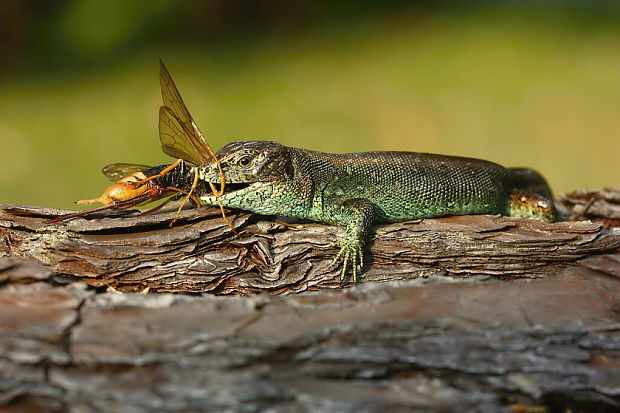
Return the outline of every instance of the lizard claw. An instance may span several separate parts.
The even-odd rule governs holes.
[[[361,269],[363,262],[363,250],[361,246],[348,244],[343,242],[334,244],[341,248],[334,258],[330,267],[335,267],[342,261],[340,276],[341,281],[344,281],[349,269],[351,270],[351,278],[353,282],[357,282],[357,277],[358,269]]]

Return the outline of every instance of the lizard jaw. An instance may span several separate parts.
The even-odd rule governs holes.
[[[282,188],[272,182],[253,182],[241,187],[237,186],[232,186],[236,183],[230,183],[234,190],[228,191],[229,182],[227,183],[225,193],[220,197],[221,205],[228,208],[244,210],[264,215],[283,215],[282,203],[276,194],[281,193]],[[211,194],[200,195],[201,202],[205,205],[217,206],[219,203],[216,197]]]
[[[254,192],[253,185],[257,182],[245,182],[247,183],[239,182],[230,182],[226,181],[224,193],[221,197],[222,201],[226,202],[228,200],[233,199],[239,196],[243,196],[245,192]],[[199,197],[210,205],[217,205],[216,197],[210,193]],[[213,184],[218,191],[219,189],[219,182],[213,182]]]

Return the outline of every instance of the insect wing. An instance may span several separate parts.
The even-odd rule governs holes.
[[[110,180],[113,182],[116,182],[128,176],[146,169],[150,166],[139,164],[120,163],[116,163],[105,166],[102,170],[103,174]]]
[[[208,162],[195,148],[188,136],[185,126],[168,106],[161,106],[159,112],[159,134],[163,152],[172,157],[185,160],[196,165],[202,165]]]
[[[167,154],[173,157],[183,159],[197,165],[203,165],[208,163],[216,157],[201,133],[186,107],[180,94],[170,74],[164,64],[160,60],[160,84],[164,106],[160,108],[159,126],[160,130],[160,140],[162,144],[162,150]]]

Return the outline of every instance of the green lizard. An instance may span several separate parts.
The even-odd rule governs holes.
[[[477,159],[411,152],[376,152],[341,154],[332,154],[288,147],[270,141],[240,141],[226,144],[217,153],[226,181],[226,191],[221,197],[222,206],[268,215],[287,216],[345,226],[345,234],[339,244],[340,249],[334,260],[334,265],[342,261],[341,278],[351,269],[352,280],[356,281],[359,269],[362,265],[365,242],[369,227],[374,223],[385,223],[452,215],[479,214],[498,214],[552,221],[556,218],[550,191],[543,177],[533,170],[522,168],[506,168],[491,162]],[[200,179],[205,182],[219,183],[220,179],[215,163],[195,167]],[[214,195],[201,195],[200,200],[207,205],[219,205]]]

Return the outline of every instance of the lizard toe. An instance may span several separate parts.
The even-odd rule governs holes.
[[[361,269],[363,262],[363,252],[360,247],[346,244],[342,244],[339,251],[332,262],[331,266],[334,267],[340,264],[340,278],[343,282],[350,273],[352,282],[357,282],[357,276],[359,269]]]

